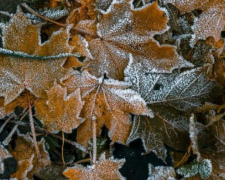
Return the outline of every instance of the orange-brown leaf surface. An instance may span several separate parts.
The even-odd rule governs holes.
[[[81,110],[83,106],[83,102],[81,101],[80,90],[78,89],[69,95],[67,95],[67,89],[60,86],[60,85],[56,84],[47,92],[48,99],[41,99],[35,102],[36,115],[39,119],[43,121],[44,127],[46,127],[48,131],[55,132],[62,131],[67,133],[71,133],[73,129],[79,126],[83,121],[83,119],[79,117]]]
[[[67,168],[63,173],[65,176],[71,180],[115,180],[119,180],[124,179],[120,173],[119,174],[119,170],[124,163],[126,161],[122,160],[114,160],[113,158],[107,159],[106,160],[104,155],[102,155],[99,160],[94,165],[86,167],[79,165],[77,165],[71,168]]]
[[[77,135],[77,142],[87,147],[89,141],[92,137],[92,121],[96,119],[97,127],[97,135],[100,135],[101,129],[104,125],[109,129],[109,136],[112,141],[115,142],[125,143],[129,135],[131,127],[131,118],[130,113],[135,114],[151,115],[150,111],[147,108],[144,100],[140,96],[139,94],[132,90],[128,89],[130,85],[127,83],[111,79],[106,79],[102,76],[101,78],[97,78],[91,75],[85,70],[81,75],[76,71],[72,77],[65,81],[65,85],[68,87],[68,91],[72,92],[80,87],[82,98],[85,103],[80,116],[86,119],[78,128]]]
[[[220,40],[221,38],[220,34],[223,29],[225,25],[225,8],[221,9],[222,8],[212,8],[207,11],[202,13],[198,19],[197,19],[192,27],[192,29],[195,35],[194,36],[194,42],[195,42],[200,39],[206,39],[206,38],[211,36],[214,37],[214,38],[216,42]],[[224,5],[225,7],[225,4]]]
[[[40,157],[37,157],[33,141],[30,138],[19,136],[17,140],[16,141],[16,147],[10,151],[13,156],[17,161],[17,170],[13,175],[12,173],[11,178],[24,179],[25,179],[25,175],[28,179],[31,179],[36,171],[43,168],[48,165],[50,165],[50,161],[48,152],[45,150],[44,143],[45,143],[43,138],[38,144],[40,152]]]
[[[45,90],[48,90],[53,84],[55,79],[59,79],[63,77],[68,74],[68,70],[62,67],[66,59],[64,58],[45,60],[37,59],[21,58],[10,56],[0,55],[0,95],[5,97],[5,103],[7,104],[16,98],[26,89],[28,90],[37,97],[41,97],[45,95]],[[11,19],[9,24],[3,28],[3,41],[4,39],[3,47],[8,50],[17,51],[31,55],[46,56],[57,55],[61,53],[67,53],[71,52],[71,48],[68,44],[68,30],[61,30],[57,32],[53,33],[49,41],[41,44],[40,39],[40,25],[34,25],[18,8],[18,12]]]
[[[130,2],[124,1],[120,3],[114,3],[110,8],[110,10],[103,14],[99,24],[97,24],[97,30],[98,38],[89,41],[90,50],[93,56],[93,59],[86,62],[84,69],[88,70],[92,74],[99,77],[106,73],[112,78],[122,80],[124,76],[123,72],[128,63],[129,58],[131,53],[135,61],[139,61],[144,64],[147,69],[153,72],[170,72],[174,69],[180,67],[191,66],[191,64],[187,62],[177,54],[174,46],[160,46],[153,38],[154,35],[161,33],[167,30],[167,17],[165,11],[159,8],[157,1],[140,9],[132,9]]]

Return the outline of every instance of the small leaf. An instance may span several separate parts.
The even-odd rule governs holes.
[[[80,90],[78,89],[69,95],[67,95],[67,89],[63,88],[59,85],[55,83],[53,87],[48,91],[47,92],[48,99],[40,99],[35,102],[36,115],[39,119],[43,121],[44,126],[51,132],[55,132],[62,131],[67,133],[71,133],[73,129],[78,127],[83,121],[83,119],[79,117],[81,110],[83,106],[83,102],[81,101]]]
[[[17,164],[18,166],[17,170],[13,175],[12,173],[11,178],[25,179],[26,178],[30,179],[34,176],[33,175],[37,170],[45,168],[45,166],[49,165],[51,163],[50,160],[49,155],[45,149],[44,143],[45,143],[43,138],[38,144],[40,152],[40,157],[37,157],[34,145],[32,139],[25,136],[19,136],[16,141],[16,148],[10,151],[13,157],[17,160]]]
[[[104,154],[100,157],[99,161],[96,162],[96,164],[90,166],[84,167],[80,165],[77,165],[71,168],[67,168],[63,173],[65,176],[71,180],[115,180],[119,180],[124,179],[118,170],[120,169],[123,164],[124,164],[125,160],[114,160],[113,158],[107,159],[105,159],[105,155]]]

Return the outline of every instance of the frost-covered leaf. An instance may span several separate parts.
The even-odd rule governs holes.
[[[4,168],[5,170],[3,160],[7,158],[12,157],[10,153],[9,153],[7,149],[5,149],[1,144],[0,147],[0,174],[4,173]]]
[[[50,160],[48,152],[45,150],[44,139],[37,143],[40,151],[40,157],[37,157],[33,141],[32,142],[31,138],[19,136],[16,141],[16,145],[15,148],[10,151],[12,155],[17,161],[17,170],[13,175],[12,173],[11,178],[26,179],[24,178],[32,179],[34,173],[40,169],[45,168],[45,166],[50,165]]]
[[[216,42],[220,40],[221,38],[221,32],[224,28],[225,24],[225,8],[221,9],[222,8],[218,8],[216,9],[212,8],[207,11],[202,13],[198,19],[196,19],[194,24],[192,27],[192,28],[194,35],[191,43],[194,44],[200,39],[206,39],[206,38],[211,36],[214,37],[214,38]],[[225,7],[225,4],[224,5]]]
[[[170,3],[174,4],[177,8],[179,8],[182,14],[188,12],[192,11],[196,9],[200,9],[204,11],[210,8],[220,7],[222,8],[225,2],[222,0],[194,0],[196,1],[190,0],[163,0],[164,5],[165,4]]]
[[[175,180],[176,175],[175,171],[173,167],[162,166],[158,166],[154,167],[150,164],[149,165],[149,175],[148,180]]]
[[[131,133],[129,137],[128,142],[138,138],[141,138],[145,147],[146,151],[154,151],[157,155],[163,159],[165,159],[166,153],[164,146],[165,144],[176,149],[185,150],[187,149],[189,139],[188,134],[188,119],[185,114],[187,112],[201,105],[206,100],[210,93],[217,85],[213,82],[208,80],[200,69],[195,69],[181,73],[163,74],[156,74],[143,71],[142,65],[133,63],[125,70],[126,80],[133,84],[132,89],[136,90],[144,98],[154,114],[154,118],[151,119],[148,117],[141,116],[135,117]]]
[[[155,105],[160,105],[160,104],[172,107],[178,110],[183,111],[189,111],[199,106],[209,98],[210,93],[219,86],[213,81],[208,80],[204,73],[204,69],[194,69],[181,73],[163,74],[159,74],[151,73],[143,71],[144,67],[140,64],[132,63],[125,71],[126,76],[126,80],[133,84],[132,89],[133,89],[140,93],[147,103],[152,106]]]
[[[87,146],[88,142],[92,137],[92,121],[96,119],[97,127],[97,135],[100,135],[101,129],[104,125],[109,129],[109,136],[112,141],[115,142],[125,143],[129,134],[132,125],[131,120],[131,114],[144,115],[152,115],[150,111],[147,108],[145,102],[138,93],[130,89],[128,89],[130,85],[129,83],[119,81],[111,79],[104,79],[104,77],[97,78],[91,75],[85,70],[82,74],[75,72],[73,76],[64,82],[67,87],[69,92],[72,92],[77,89],[80,88],[82,99],[85,103],[80,116],[86,119],[78,128],[77,135],[77,140],[81,145]]]
[[[83,20],[92,20],[96,19],[97,15],[96,17],[95,2],[95,0],[79,0],[76,2],[74,1],[70,2],[72,3],[74,2],[73,7],[74,8],[70,13],[70,14],[67,18],[67,24],[74,24],[74,26],[78,25],[76,24]],[[80,3],[78,7],[77,5],[77,2],[79,2]]]
[[[81,101],[80,90],[78,89],[69,95],[67,95],[67,89],[63,88],[59,85],[55,83],[54,85],[47,93],[48,98],[47,99],[40,99],[35,102],[36,115],[39,119],[43,121],[44,127],[45,127],[51,132],[55,132],[62,131],[67,133],[71,133],[73,129],[78,127],[83,121],[83,119],[79,117],[81,110],[83,106],[83,102]]]
[[[85,167],[80,165],[77,165],[71,168],[67,168],[63,173],[65,176],[71,180],[115,180],[120,180],[124,179],[120,173],[119,174],[119,169],[121,168],[125,161],[126,160],[114,160],[113,158],[107,159],[105,159],[105,155],[102,155],[98,161],[93,165]]]
[[[164,144],[173,148],[181,150],[186,150],[189,144],[186,142],[189,142],[188,133],[188,122],[185,116],[180,112],[174,109],[163,106],[157,106],[152,109],[154,114],[154,118],[150,118],[146,116],[135,116],[131,132],[127,142],[129,143],[137,138],[141,138],[144,145],[144,147],[147,152],[152,151],[156,153],[161,159],[165,160],[166,156],[166,150]]]
[[[48,90],[53,84],[55,79],[60,79],[66,75],[70,72],[62,67],[66,59],[64,58],[46,60],[23,58],[19,58],[12,56],[0,55],[0,95],[5,97],[5,103],[7,104],[16,98],[26,89],[28,90],[37,97],[41,97],[45,95],[45,90]],[[72,49],[68,44],[68,30],[62,30],[55,32],[47,42],[41,44],[40,33],[40,25],[33,25],[27,17],[18,9],[17,13],[12,17],[9,23],[3,30],[3,47],[8,50],[15,51],[19,51],[30,55],[45,56],[57,55],[61,53],[68,53],[72,51]]]
[[[197,163],[197,161],[193,161],[193,162],[187,165],[185,165],[177,169],[177,173],[185,177],[185,178],[192,177],[198,174],[199,173],[202,179],[207,179],[210,175],[212,172],[212,164],[210,160],[208,159],[204,159],[201,163]]]
[[[200,155],[204,158],[210,159],[211,162],[213,167],[211,175],[210,174],[210,179],[225,179],[225,175],[224,177],[225,171],[225,134],[225,123],[223,118],[225,113],[224,112],[220,113],[215,113],[218,112],[219,106],[212,104],[206,103],[201,109],[199,108],[197,112],[202,112],[206,117],[206,125],[203,125],[199,123],[197,124],[196,122],[196,126],[198,133],[197,140]]]
[[[144,64],[147,69],[153,72],[170,72],[175,68],[191,66],[192,65],[179,56],[176,51],[174,46],[160,46],[153,38],[154,35],[161,33],[167,30],[167,18],[165,10],[159,8],[157,2],[155,2],[140,9],[132,9],[131,2],[123,1],[119,3],[115,1],[101,19],[97,26],[97,33],[98,37],[89,41],[90,50],[94,58],[86,62],[85,69],[95,76],[99,77],[106,73],[107,73],[109,77],[122,80],[124,77],[123,73],[128,63],[129,57],[129,53],[131,53],[135,61],[139,61]]]
[[[193,24],[192,29],[194,33],[191,44],[192,46],[200,39],[205,39],[208,37],[212,36],[217,42],[220,38],[220,34],[223,29],[225,25],[225,8],[224,10],[225,2],[222,0],[198,0],[194,1],[190,0],[181,0],[183,1],[177,0],[165,0],[164,3],[171,3],[175,5],[176,7],[180,9],[181,13],[189,12],[196,9],[200,9],[203,11],[199,18],[196,18],[194,25]]]

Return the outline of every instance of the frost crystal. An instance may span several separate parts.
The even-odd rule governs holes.
[[[150,163],[149,165],[149,176],[147,180],[175,180],[176,175],[175,171],[173,167],[159,166],[153,167]]]
[[[185,177],[185,178],[192,177],[198,174],[199,173],[202,179],[207,179],[210,175],[212,172],[212,164],[210,160],[208,159],[204,159],[201,163],[197,163],[197,161],[193,161],[193,162],[187,165],[181,166],[183,167],[178,168],[177,173]]]

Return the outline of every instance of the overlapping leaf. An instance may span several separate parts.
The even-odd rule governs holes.
[[[124,164],[125,160],[114,160],[113,158],[107,159],[105,159],[105,155],[102,155],[99,160],[94,165],[86,167],[80,166],[82,165],[77,165],[71,168],[67,168],[64,172],[63,174],[68,178],[71,180],[115,180],[120,180],[124,179],[118,170],[120,169],[123,164]]]
[[[15,149],[11,150],[11,153],[13,156],[17,161],[17,171],[13,174],[11,176],[12,178],[23,179],[27,178],[30,179],[32,178],[34,173],[38,170],[43,168],[51,163],[50,160],[48,152],[45,150],[44,139],[41,140],[38,144],[40,152],[40,157],[37,157],[35,149],[33,142],[30,138],[24,137],[18,137],[18,139],[16,141],[16,145]]]
[[[129,134],[131,127],[131,118],[130,114],[136,114],[151,115],[150,111],[146,107],[145,101],[141,98],[139,94],[129,88],[130,84],[123,82],[111,79],[106,79],[102,76],[101,78],[97,78],[91,75],[85,70],[82,74],[75,72],[73,76],[64,82],[67,87],[69,92],[72,92],[77,89],[80,88],[82,99],[85,103],[80,116],[86,119],[78,128],[77,135],[77,140],[81,145],[87,146],[88,142],[92,137],[92,120],[96,121],[97,125],[97,135],[100,135],[101,129],[104,125],[109,129],[109,136],[113,142],[125,143]]]
[[[156,2],[139,9],[135,10],[131,8],[131,3],[126,1],[118,3],[114,3],[102,17],[97,27],[97,32],[98,38],[90,40],[89,45],[90,50],[93,56],[93,60],[86,61],[85,69],[95,76],[99,77],[106,73],[107,73],[109,77],[122,80],[124,76],[123,72],[128,63],[130,52],[133,56],[135,61],[139,61],[145,65],[145,67],[153,72],[171,72],[173,69],[181,67],[190,66],[192,65],[186,61],[176,53],[175,47],[171,46],[161,46],[152,38],[156,34],[161,33],[167,30],[167,21],[166,12],[158,7]]]
[[[79,117],[81,110],[83,106],[83,102],[81,101],[80,90],[78,89],[69,95],[67,95],[67,89],[60,86],[61,85],[56,84],[47,92],[48,99],[41,99],[35,102],[36,115],[39,119],[43,121],[44,126],[50,131],[56,132],[61,131],[68,133],[71,133],[73,129],[78,127],[83,121],[83,119]]]
[[[225,135],[224,137],[225,129],[225,125],[223,117],[224,117],[224,112],[220,114],[214,115],[209,113],[211,110],[211,112],[218,109],[219,108],[213,108],[211,107],[208,111],[209,115],[206,115],[207,119],[207,125],[196,125],[196,131],[198,131],[197,140],[199,151],[202,157],[205,158],[210,159],[212,163],[213,168],[212,169],[212,173],[210,176],[211,179],[224,179],[225,167]]]
[[[154,113],[155,117],[151,119],[143,116],[135,117],[134,123],[128,142],[129,142],[137,138],[142,138],[146,151],[155,151],[163,160],[165,157],[165,153],[164,144],[180,150],[185,150],[189,144],[188,143],[188,120],[184,112],[188,112],[197,107],[209,97],[211,91],[218,86],[214,82],[207,79],[204,75],[203,71],[199,69],[195,69],[181,73],[165,74],[154,74],[143,71],[142,65],[138,64],[131,64],[129,68],[126,69],[127,80],[132,82],[133,86],[133,89],[140,93]]]
[[[65,58],[53,59],[48,61],[39,59],[19,58],[11,56],[0,55],[0,96],[5,96],[5,103],[7,104],[16,98],[26,89],[28,90],[37,97],[45,96],[45,90],[48,90],[53,84],[55,79],[60,79],[68,74],[68,70],[65,69],[61,66],[65,63]],[[33,55],[42,56],[46,56],[57,55],[61,53],[67,53],[71,52],[72,48],[68,44],[68,30],[61,30],[57,32],[53,33],[49,41],[41,44],[40,39],[40,25],[34,25],[18,8],[18,12],[11,19],[9,24],[3,28],[3,38],[4,42],[3,45],[5,49],[15,51],[19,51],[26,54]]]
[[[192,45],[196,43],[198,39],[205,39],[210,36],[215,37],[213,38],[217,41],[216,42],[220,40],[220,34],[223,29],[225,25],[225,10],[224,5],[225,7],[225,2],[222,0],[195,0],[197,1],[187,0],[182,1],[176,0],[165,0],[165,3],[172,3],[177,7],[180,9],[181,13],[189,12],[196,9],[201,9],[203,12],[198,19],[197,17],[192,28],[193,32],[194,32]]]

